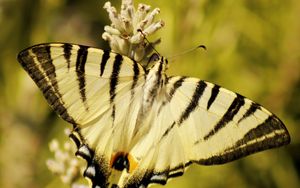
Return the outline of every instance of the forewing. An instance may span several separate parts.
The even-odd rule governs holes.
[[[130,88],[135,88],[140,78],[144,73],[143,69],[140,65],[126,57],[106,51],[81,45],[76,45],[65,43],[50,43],[37,45],[24,50],[18,55],[18,59],[21,64],[41,90],[51,107],[65,120],[73,124],[80,126],[86,126],[92,124],[106,112],[110,110],[114,103],[117,93],[132,93]]]

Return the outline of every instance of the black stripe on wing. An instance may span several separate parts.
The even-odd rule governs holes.
[[[261,106],[253,102],[252,102],[250,107],[243,116],[244,117],[242,117],[238,120],[238,124],[239,123],[246,118],[250,116],[256,112],[256,110],[260,110],[261,108]]]
[[[263,138],[269,141],[267,143],[264,147],[262,144],[257,144],[266,149],[279,146],[288,144],[290,141],[289,135],[286,133],[288,133],[284,125],[275,115],[271,115],[262,123],[256,127],[248,131],[248,132],[243,138],[236,142],[235,146],[231,149],[237,148],[252,141],[256,141],[259,138]],[[273,133],[274,133],[274,137],[269,137],[266,135]],[[280,133],[280,130],[284,131],[280,134],[276,132],[279,131]]]
[[[64,50],[64,56],[66,60],[67,64],[68,71],[70,68],[71,61],[70,58],[72,54],[71,52],[73,47],[74,46],[68,43],[64,43],[66,44],[62,44],[64,45],[62,46]]]
[[[110,92],[109,90],[110,96],[110,102],[113,106],[112,107],[112,115],[113,121],[115,118],[115,110],[114,99],[116,95],[116,88],[118,83],[120,70],[122,65],[123,59],[122,55],[118,54],[116,54],[115,59],[113,65],[113,69],[110,78]]]
[[[182,114],[179,120],[179,125],[185,120],[189,117],[189,116],[195,109],[198,105],[200,99],[204,91],[207,86],[207,85],[204,81],[200,80],[197,85],[192,97],[192,98],[190,102]]]
[[[177,90],[181,87],[183,82],[185,81],[186,77],[182,76],[184,77],[180,77],[177,81],[173,82],[171,82],[169,81],[173,78],[171,77],[167,78],[166,81],[165,85],[168,87],[171,87],[170,91],[169,92],[168,94],[167,92],[166,100],[164,100],[159,108],[158,113],[159,114],[164,106],[169,102],[171,101],[173,97]],[[169,84],[171,85],[172,83],[172,86],[168,86]]]
[[[56,77],[55,67],[53,64],[53,60],[51,57],[51,51],[50,53],[51,46],[49,45],[43,45],[41,46],[32,48],[32,52],[36,57],[42,68],[46,77],[50,80],[52,86],[57,94],[61,99],[61,95],[58,89],[58,87]]]
[[[284,125],[275,115],[271,115],[262,123],[256,127],[248,131],[243,138],[237,141],[235,145],[219,153],[208,158],[197,161],[192,161],[202,165],[208,165],[221,164],[229,162],[263,150],[269,149],[289,144],[290,142],[290,138],[289,134]]]
[[[208,101],[207,106],[207,110],[209,110],[209,109],[215,100],[217,96],[219,93],[220,86],[216,85],[214,85],[213,89],[212,87],[211,95]]]
[[[85,71],[85,65],[87,60],[88,52],[88,48],[90,47],[80,45],[77,53],[76,66],[76,73],[79,86],[80,96],[81,94],[81,99],[83,103],[85,106],[86,111],[88,111],[88,107],[86,101],[86,88]]]
[[[23,67],[41,90],[46,99],[49,104],[55,111],[57,113],[65,120],[71,124],[76,125],[75,121],[69,114],[65,107],[58,89],[57,84],[56,78],[55,69],[54,65],[52,64],[52,60],[49,54],[50,50],[50,46],[47,44],[40,44],[26,49],[19,53],[18,60]],[[35,62],[34,57],[37,57],[38,63],[45,64],[41,66],[43,70],[40,70],[37,63]],[[32,52],[32,54],[29,53],[30,49]],[[46,71],[46,73],[42,71]]]
[[[232,121],[234,117],[238,112],[240,109],[245,103],[244,97],[238,94],[237,93],[235,98],[226,112],[223,116],[210,132],[204,137],[204,140],[210,139],[209,138],[217,133],[223,128],[231,121]]]
[[[176,124],[174,121],[167,129],[162,136],[162,138],[160,140],[166,136],[167,136],[169,132],[173,129]]]
[[[174,83],[172,88],[169,93],[167,97],[168,101],[172,101],[171,100],[173,97],[178,88],[179,88],[181,87],[183,82],[185,81],[186,77],[180,77],[180,79],[179,79],[175,82]]]
[[[121,66],[123,59],[122,55],[118,54],[115,57],[114,63],[113,64],[113,68],[110,78],[110,102],[113,103],[116,93],[115,94],[116,90],[116,87],[118,83],[120,68],[121,70]]]
[[[140,72],[138,65],[139,64],[135,61],[133,61],[133,70],[134,74],[132,83],[131,88],[131,99],[133,99],[135,93],[135,89],[138,79]]]
[[[104,53],[103,54],[100,65],[100,78],[103,74],[105,69],[106,64],[110,57],[110,51],[106,50],[103,50]]]

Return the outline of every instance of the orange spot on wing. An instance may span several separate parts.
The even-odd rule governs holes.
[[[130,164],[129,173],[131,173],[137,168],[138,164],[138,162],[136,158],[129,153],[128,155],[128,159]]]
[[[110,161],[110,168],[114,168],[113,167],[116,161],[119,157],[122,157],[127,158],[129,164],[129,168],[128,173],[131,173],[137,168],[138,164],[138,160],[133,156],[129,153],[125,152],[116,152],[112,154]]]

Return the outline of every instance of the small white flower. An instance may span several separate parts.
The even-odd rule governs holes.
[[[53,139],[49,144],[50,151],[54,153],[54,157],[53,159],[49,159],[45,162],[49,170],[60,177],[63,183],[71,185],[73,187],[85,187],[85,185],[83,185],[75,184],[75,182],[79,180],[82,176],[81,175],[85,168],[85,162],[74,155],[76,151],[75,147],[70,142],[70,140],[66,141],[64,144],[60,144],[56,139]],[[68,134],[72,131],[66,129],[65,134],[70,135]]]
[[[65,166],[63,164],[56,161],[52,159],[48,159],[46,162],[46,166],[47,165],[49,170],[54,173],[56,174],[60,174],[64,172]]]
[[[110,26],[105,26],[104,28],[105,32],[102,34],[102,38],[107,41],[108,41],[112,50],[113,51],[120,54],[125,55],[136,61],[141,61],[147,57],[152,49],[148,46],[152,45],[153,46],[161,41],[157,40],[152,44],[147,44],[144,42],[144,38],[154,33],[165,25],[164,24],[163,20],[155,21],[156,15],[160,13],[160,9],[156,8],[151,11],[151,6],[143,4],[139,4],[137,10],[133,5],[133,0],[122,0],[121,10],[118,15],[116,8],[112,6],[110,2],[106,2],[104,5],[104,9],[106,9],[108,13],[111,24]]]
[[[49,147],[50,151],[54,152],[55,151],[59,148],[59,144],[57,140],[55,139],[54,139],[49,143]]]

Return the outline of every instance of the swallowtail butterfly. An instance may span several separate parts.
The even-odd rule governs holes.
[[[195,78],[179,76],[167,76],[166,72],[168,61],[163,57],[157,58],[150,69],[146,70],[138,63],[124,56],[108,51],[81,45],[62,43],[37,44],[20,52],[18,59],[20,63],[37,85],[50,105],[61,118],[73,125],[73,130],[69,137],[76,143],[78,149],[76,155],[84,158],[87,162],[87,167],[83,175],[90,179],[94,188],[144,188],[153,183],[165,184],[168,179],[183,175],[186,168],[193,163],[204,165],[212,165],[226,163],[256,152],[288,144],[290,140],[289,134],[283,123],[273,114],[258,104],[240,95],[214,84]]]

